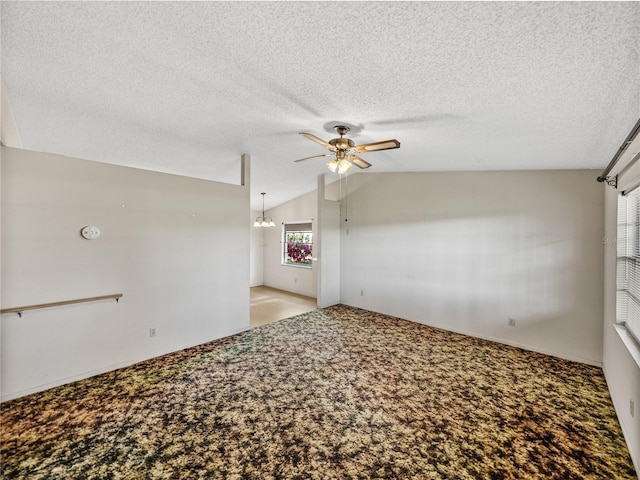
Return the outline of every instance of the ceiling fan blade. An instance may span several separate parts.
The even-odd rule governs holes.
[[[348,156],[348,160],[352,162],[353,164],[362,169],[364,169],[368,168],[372,165],[359,157],[354,155]]]
[[[324,157],[328,156],[332,156],[332,154],[320,154],[322,155],[317,155],[309,157],[301,158],[303,159],[294,160],[294,163],[316,158]]]
[[[356,153],[364,153],[372,151],[384,150],[389,149],[395,149],[400,147],[400,142],[394,139],[366,144],[356,146],[354,149]]]
[[[300,135],[302,135],[311,140],[325,147],[326,148],[330,149],[334,148],[332,145],[325,141],[317,137],[312,134],[304,132],[300,132]]]

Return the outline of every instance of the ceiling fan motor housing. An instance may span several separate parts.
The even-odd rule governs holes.
[[[343,151],[353,147],[354,146],[354,142],[352,140],[344,138],[339,138],[333,139],[328,142],[328,143],[334,146],[337,150],[341,150]]]

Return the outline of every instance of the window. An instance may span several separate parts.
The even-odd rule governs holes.
[[[302,223],[283,223],[283,264],[302,267],[311,268],[312,258],[313,236],[312,225],[309,221]]]
[[[620,195],[618,202],[617,262],[617,300],[616,315],[618,323],[623,323],[636,340],[640,343],[640,187],[625,195]]]

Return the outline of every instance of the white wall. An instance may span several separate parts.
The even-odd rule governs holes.
[[[264,228],[264,269],[263,273],[264,285],[274,288],[316,298],[317,287],[315,265],[309,268],[281,265],[282,257],[281,253],[282,243],[282,222],[311,221],[314,235],[317,229],[317,193],[313,191],[266,211],[266,215],[272,217],[276,225],[274,228]]]
[[[264,228],[258,228],[251,226],[250,231],[250,287],[259,286],[264,284],[263,274],[264,242]],[[253,225],[257,217],[261,216],[263,212],[251,210],[250,214],[249,225]]]
[[[640,473],[640,394],[640,368],[637,361],[632,357],[631,351],[640,357],[640,349],[636,343],[631,340],[626,346],[623,341],[624,329],[616,329],[616,264],[617,216],[617,196],[620,191],[608,186],[605,189],[605,228],[603,240],[605,245],[604,296],[604,335],[603,368],[620,423],[636,469]],[[635,417],[630,414],[630,401],[635,402]],[[635,172],[635,178],[639,178],[640,172]]]
[[[594,180],[597,174],[592,171],[359,174],[349,180],[348,222],[342,222],[341,267],[341,297],[342,303],[579,361],[602,365],[603,273],[603,187]],[[516,327],[507,326],[509,317],[516,319]]]
[[[317,302],[319,307],[323,308],[340,303],[340,201],[328,199],[326,193],[326,186],[327,175],[320,175],[318,179],[317,197],[318,213],[317,228],[314,239],[315,255],[318,259],[314,264],[316,270],[317,286]]]
[[[125,294],[119,304],[113,301],[80,304],[25,312],[22,319],[15,314],[2,314],[2,399],[5,400],[245,330],[249,327],[249,186],[225,184],[2,147],[2,308],[117,293]],[[79,233],[84,225],[97,225],[102,231],[101,238],[91,241],[82,239]],[[150,339],[149,328],[157,328],[157,336]]]

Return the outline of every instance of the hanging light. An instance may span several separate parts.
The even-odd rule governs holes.
[[[265,217],[264,206],[264,198],[265,192],[263,192],[262,194],[261,192],[262,198],[262,216],[257,218],[252,226],[257,227],[273,227],[276,225],[275,224],[271,217]]]
[[[352,164],[349,160],[343,158],[343,159],[338,162],[337,169],[337,173],[342,174],[343,174],[347,173],[350,169]]]
[[[342,150],[338,150],[336,153],[336,158],[331,161],[327,164],[328,169],[332,172],[336,172],[340,174],[344,174],[348,172],[353,164],[345,156],[345,152]]]

